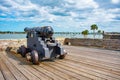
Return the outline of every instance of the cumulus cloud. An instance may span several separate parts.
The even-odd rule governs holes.
[[[77,28],[81,26],[79,25],[86,26],[87,26],[93,23],[103,23],[113,21],[119,21],[120,19],[120,9],[118,5],[116,8],[115,4],[119,4],[120,2],[120,0],[110,0],[108,3],[107,1],[103,2],[99,0],[0,0],[0,20],[4,20],[21,21],[32,21],[44,23],[53,23],[56,25],[65,25],[69,27],[74,24],[76,27]],[[112,8],[108,7],[107,9],[104,7],[111,6],[113,5],[108,5],[109,3],[114,4]],[[101,6],[102,2],[104,5],[105,6]]]
[[[81,9],[88,8],[98,8],[99,6],[95,1],[91,0],[65,0],[66,4],[65,2],[65,7],[68,7],[69,9],[69,7]]]
[[[0,5],[0,9],[1,9],[3,14],[4,14],[8,15],[9,16],[8,17],[13,15],[15,15],[13,16],[17,18],[13,20],[29,20],[29,18],[33,20],[39,20],[37,19],[41,20],[49,18],[48,21],[50,19],[51,21],[54,17],[54,15],[50,14],[48,11],[47,7],[41,6],[31,3],[31,1],[27,0],[23,1],[25,0],[19,0],[21,1],[15,0],[7,0],[3,1],[4,3],[4,5]],[[10,5],[11,7],[6,6],[6,5]],[[30,17],[35,17],[33,19]],[[10,15],[7,14],[12,14]],[[11,21],[11,18],[10,19]]]
[[[43,1],[42,1],[45,6],[42,5],[41,0],[37,0],[37,2],[33,3],[29,0],[24,0],[26,1],[22,0],[18,1],[19,0],[4,0],[4,5],[0,5],[2,6],[0,7],[4,14],[13,14],[16,19],[19,18],[21,18],[21,20],[30,18],[34,20],[48,20],[53,21],[58,18],[61,18],[57,16],[65,17],[66,16],[73,17],[73,19],[79,18],[77,19],[82,19],[86,17],[88,17],[89,18],[91,13],[89,14],[83,11],[90,9],[88,10],[90,10],[98,8],[99,6],[95,1],[91,0],[85,0],[87,1],[83,0],[61,0],[61,1],[57,3],[61,5],[54,5],[54,8],[51,3],[55,1],[52,0],[47,2]],[[92,15],[96,16],[96,12],[95,14],[94,10]],[[7,11],[9,13],[4,13]],[[40,4],[35,4],[38,3]],[[9,5],[10,7],[7,6]],[[62,7],[60,6],[63,5]],[[43,19],[38,19],[41,18]]]
[[[112,0],[110,1],[114,4],[119,4],[120,2],[120,0]]]

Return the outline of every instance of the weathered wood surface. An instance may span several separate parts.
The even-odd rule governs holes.
[[[82,47],[64,46],[64,47],[69,54],[65,57],[67,58],[62,60],[57,59],[54,61],[44,61],[39,65],[35,65],[25,60],[27,59],[23,58],[18,54],[17,54],[10,52],[0,52],[0,80],[120,80],[120,53],[119,51],[115,51],[99,49]]]

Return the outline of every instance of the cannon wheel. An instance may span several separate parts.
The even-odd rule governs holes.
[[[29,62],[33,61],[31,59],[31,53],[30,52],[26,54],[26,57],[27,61],[31,61]]]
[[[18,54],[22,53],[21,52],[21,47],[19,47],[19,49],[17,51]]]
[[[59,58],[60,59],[64,59],[66,55],[67,54],[62,54],[64,55],[60,55]]]
[[[31,57],[32,61],[33,64],[38,65],[39,63],[39,59],[38,52],[35,50],[34,49],[31,53]]]
[[[24,57],[26,56],[26,48],[23,44],[23,47],[22,45],[20,49],[21,53],[21,56]]]
[[[64,49],[64,54],[59,56],[59,59],[64,59],[67,54],[67,53]]]

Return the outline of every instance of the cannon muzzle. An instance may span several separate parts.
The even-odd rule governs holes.
[[[30,28],[27,27],[23,30],[26,32],[33,32],[33,31],[37,33],[37,35],[38,33],[40,37],[44,37],[47,38],[52,37],[54,32],[52,27],[50,26],[46,26],[42,27],[38,27]]]

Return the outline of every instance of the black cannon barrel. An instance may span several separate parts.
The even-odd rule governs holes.
[[[42,27],[38,27],[30,28],[26,27],[24,30],[26,32],[30,32],[34,31],[38,34],[39,34],[40,37],[52,37],[52,36],[54,32],[52,27],[50,26],[46,26]]]

